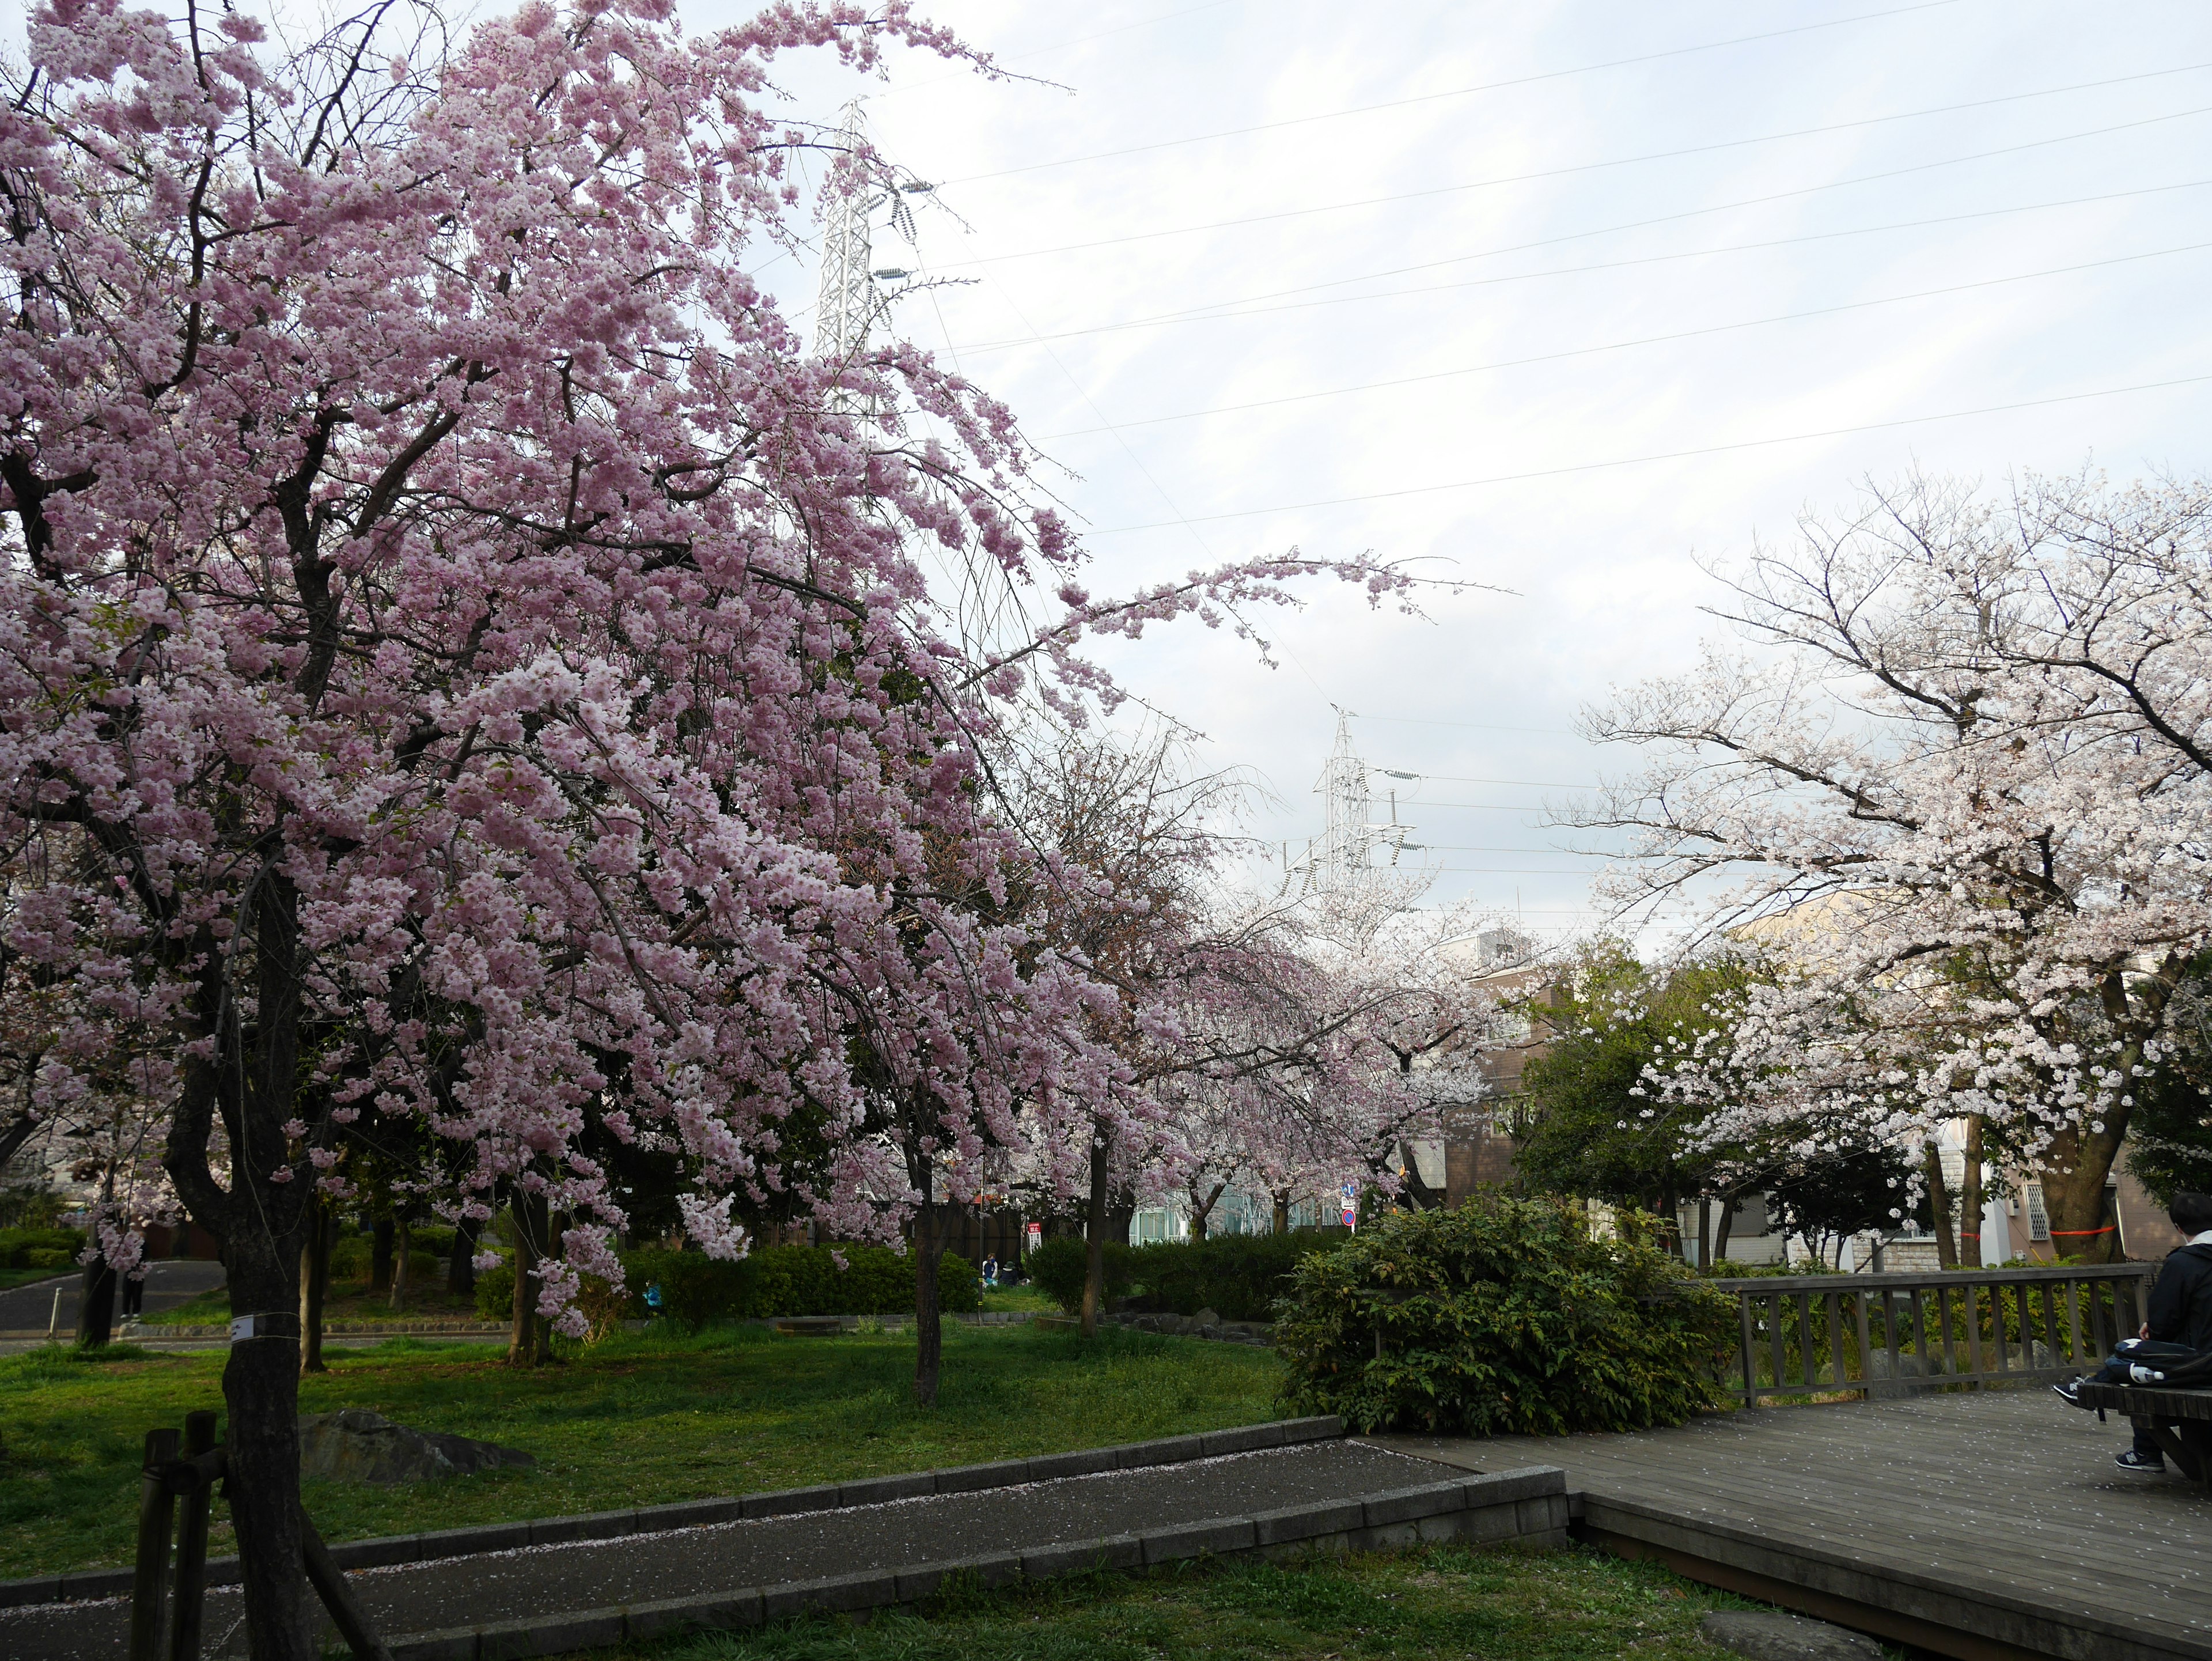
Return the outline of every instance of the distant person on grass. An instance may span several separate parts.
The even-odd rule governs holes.
[[[2185,1360],[2212,1351],[2212,1196],[2199,1192],[2176,1195],[2168,1215],[2188,1240],[2166,1258],[2148,1299],[2148,1320],[2137,1339],[2123,1340],[2098,1372],[2052,1386],[2057,1394],[2079,1407],[2078,1390],[2084,1384],[2124,1384],[2153,1381],[2135,1377],[2136,1369],[2160,1372],[2160,1363]],[[2141,1474],[2158,1474],[2166,1468],[2163,1455],[2149,1430],[2137,1428],[2132,1447],[2115,1458],[2121,1469]]]

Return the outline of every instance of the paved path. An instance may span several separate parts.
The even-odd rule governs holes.
[[[74,1331],[82,1281],[81,1271],[73,1272],[0,1293],[0,1332],[34,1331],[42,1335],[47,1330],[57,1289],[62,1292],[60,1325],[64,1335]],[[143,1306],[149,1313],[176,1305],[224,1284],[225,1272],[221,1262],[198,1259],[161,1259],[149,1265]]]
[[[544,1546],[355,1573],[350,1579],[373,1622],[386,1636],[935,1562],[988,1552],[1086,1542],[1144,1529],[1395,1490],[1449,1475],[1431,1462],[1355,1444],[1329,1440],[1290,1448],[958,1494],[938,1495],[828,1512],[753,1519],[601,1542]],[[0,1654],[14,1661],[100,1661],[125,1653],[129,1613],[126,1599],[0,1610]],[[234,1646],[221,1641],[240,1617],[236,1589],[210,1591],[204,1654],[227,1656]]]
[[[2147,1478],[2116,1469],[2112,1457],[2130,1444],[2127,1421],[2070,1409],[2042,1389],[2014,1389],[1713,1415],[1676,1428],[1631,1434],[1474,1439],[1397,1436],[1367,1439],[1371,1445],[1486,1472],[1547,1463],[1565,1469],[1570,1488],[1755,1534],[1783,1548],[1800,1546],[1845,1558],[1875,1574],[1937,1579],[1962,1593],[2028,1599],[2057,1615],[2119,1622],[2138,1640],[2179,1653],[2212,1654],[2212,1499],[2174,1475]]]

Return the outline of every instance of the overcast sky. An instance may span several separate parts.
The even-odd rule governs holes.
[[[1506,591],[1436,599],[1429,623],[1377,613],[1328,587],[1275,626],[1279,669],[1226,636],[1184,625],[1108,654],[1127,685],[1203,731],[1207,760],[1257,769],[1280,797],[1262,832],[1302,841],[1322,827],[1315,783],[1341,707],[1370,764],[1425,775],[1400,806],[1440,867],[1437,898],[1479,897],[1547,929],[1583,923],[1587,870],[1540,809],[1630,759],[1581,745],[1573,719],[1613,685],[1683,666],[1710,624],[1708,564],[1908,466],[2001,482],[2015,470],[2201,471],[2212,403],[2212,7],[2196,0],[1498,3],[1103,0],[1085,6],[945,0],[928,11],[1036,82],[992,82],[905,52],[885,85],[792,60],[777,68],[795,116],[827,120],[857,91],[883,152],[940,190],[913,247],[880,233],[874,262],[963,281],[897,303],[895,326],[1007,399],[1068,472],[1063,493],[1085,526],[1101,594],[1255,551],[1376,552]],[[788,259],[764,274],[794,307],[811,308],[814,273]],[[744,0],[680,0],[692,28],[734,21]]]
[[[933,13],[1041,84],[986,84],[908,54],[866,104],[872,137],[890,159],[942,186],[913,247],[880,234],[875,259],[969,283],[898,302],[896,326],[1008,399],[1071,477],[1103,593],[1253,551],[1379,552],[1512,591],[1437,599],[1428,624],[1378,613],[1324,587],[1278,628],[1279,669],[1224,636],[1184,626],[1110,655],[1127,685],[1203,730],[1210,759],[1257,768],[1281,798],[1266,834],[1304,839],[1322,826],[1315,784],[1341,706],[1370,763],[1427,776],[1400,806],[1442,869],[1434,894],[1521,907],[1533,927],[1582,923],[1588,867],[1540,809],[1631,758],[1582,745],[1575,715],[1619,684],[1681,667],[1710,631],[1708,564],[1911,465],[2001,483],[2015,470],[2199,471],[2212,407],[2212,8],[2198,3],[1723,3],[1601,0],[1553,4],[1127,0],[1083,7],[949,0]],[[812,116],[856,85],[811,71],[782,77]],[[783,292],[810,306],[812,275],[786,265]],[[685,17],[705,27],[735,13],[692,0]]]

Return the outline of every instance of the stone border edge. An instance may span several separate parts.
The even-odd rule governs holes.
[[[1367,1550],[1452,1538],[1485,1543],[1518,1538],[1558,1547],[1569,1541],[1570,1503],[1563,1469],[1534,1467],[1447,1481],[1360,1498],[1324,1501],[1254,1514],[1172,1524],[1142,1533],[787,1584],[404,1635],[388,1640],[394,1661],[514,1661],[660,1639],[690,1629],[741,1629],[809,1612],[853,1613],[921,1602],[954,1575],[969,1574],[987,1589],[1102,1568],[1126,1572],[1202,1557],[1316,1550]]]
[[[538,1544],[606,1539],[755,1518],[831,1511],[936,1494],[963,1493],[1335,1439],[1345,1434],[1341,1419],[1328,1415],[1127,1445],[757,1494],[682,1501],[640,1508],[491,1524],[332,1544],[330,1554],[340,1567],[352,1570],[478,1555]],[[133,1570],[117,1567],[0,1582],[0,1609],[95,1600],[126,1595],[131,1588]],[[228,1556],[208,1561],[206,1584],[211,1587],[236,1584],[237,1559]]]

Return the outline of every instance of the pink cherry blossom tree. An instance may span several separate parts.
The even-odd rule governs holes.
[[[31,15],[29,67],[9,70],[0,148],[14,326],[0,344],[0,820],[20,870],[5,945],[109,1026],[160,1031],[166,1173],[188,1214],[225,1239],[234,1313],[253,1318],[224,1373],[249,1647],[261,1658],[312,1654],[296,1494],[296,1281],[311,1191],[343,1186],[335,1143],[362,1116],[415,1116],[470,1153],[453,1208],[479,1220],[506,1195],[545,1221],[538,1307],[568,1329],[579,1275],[620,1275],[609,1244],[623,1213],[581,1131],[672,1138],[696,1180],[686,1220],[708,1252],[743,1250],[732,1201],[786,1183],[779,1128],[802,1107],[839,1152],[802,1197],[836,1231],[884,1233],[933,1196],[933,1174],[1091,1061],[1096,984],[1000,909],[1029,853],[980,783],[979,745],[1017,697],[1077,704],[1112,691],[1076,654],[1082,637],[1193,613],[1234,624],[1295,578],[1330,569],[1380,601],[1407,583],[1373,562],[1262,561],[1101,602],[1078,586],[1081,553],[1027,484],[1030,457],[1006,410],[902,344],[834,364],[811,357],[750,273],[799,235],[786,157],[811,137],[768,112],[766,66],[781,52],[824,49],[866,71],[890,41],[963,55],[903,6],[783,5],[739,27],[688,40],[662,0],[522,7],[430,61],[383,4],[287,56],[241,11],[166,18],[109,0],[57,0]],[[971,638],[931,587],[938,557],[1044,622],[1024,640]],[[61,1092],[83,1064],[57,1050],[40,1071]],[[871,159],[841,159],[837,188],[855,188]]]

